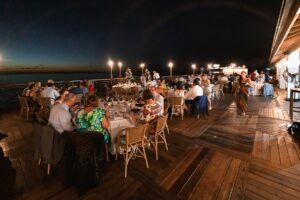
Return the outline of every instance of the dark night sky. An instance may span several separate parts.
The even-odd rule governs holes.
[[[254,65],[260,65],[267,62],[282,0],[198,0],[192,1],[162,0],[156,1],[152,0],[102,1],[77,0],[67,1],[27,0],[0,0],[0,51],[4,59],[4,65],[8,66],[23,65],[55,65],[64,66],[76,64],[81,65],[96,65],[105,66],[108,58],[125,61],[126,65],[137,66],[142,60],[153,68],[163,67],[171,58],[175,63],[175,68],[183,72],[189,67],[191,62],[196,62],[202,65],[212,62],[227,64],[233,61],[241,64]]]

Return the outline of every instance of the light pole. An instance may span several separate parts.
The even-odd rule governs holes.
[[[191,66],[193,71],[193,76],[195,76],[195,74],[196,64],[192,64]]]
[[[110,67],[110,75],[111,83],[113,78],[113,73],[112,72],[114,63],[111,59],[110,61],[109,59],[108,64]]]
[[[142,69],[142,76],[144,72],[144,70],[143,72],[145,65],[144,63],[141,63],[140,66]]]
[[[121,69],[123,64],[122,62],[118,62],[119,70],[119,76],[121,79],[122,75]]]
[[[172,79],[172,69],[174,65],[173,62],[169,62],[168,65],[170,69],[170,76]]]

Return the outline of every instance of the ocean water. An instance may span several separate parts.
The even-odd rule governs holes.
[[[79,80],[98,79],[109,78],[109,73],[104,73],[96,72],[94,73],[40,73],[28,74],[30,73],[24,74],[0,74],[0,112],[4,112],[4,110],[15,109],[19,109],[19,103],[17,98],[19,94],[20,95],[27,84],[29,82],[41,81],[42,83],[46,83],[50,79],[57,81],[62,81],[64,82],[74,80]]]
[[[22,74],[18,73],[14,74],[15,73],[5,74],[0,74],[0,85],[7,84],[26,84],[29,82],[41,81],[43,83],[50,79],[57,81],[79,80],[96,79],[109,78],[109,73],[103,72],[105,73],[98,72],[94,72],[96,73],[37,73],[29,74],[31,73]]]

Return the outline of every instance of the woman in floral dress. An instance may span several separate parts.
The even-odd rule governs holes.
[[[240,78],[238,79],[238,83],[239,85],[236,92],[236,98],[237,112],[241,112],[241,115],[244,116],[245,116],[245,112],[247,111],[248,103],[248,89],[251,85],[251,79],[249,78],[247,78],[246,73],[247,72],[243,71],[242,70]]]
[[[103,134],[104,138],[105,144],[109,144],[110,142],[110,136],[107,130],[109,126],[109,123],[107,119],[104,111],[99,107],[100,103],[100,99],[95,95],[92,95],[88,97],[87,104],[84,108],[78,111],[76,119],[76,123],[80,131],[83,132],[91,131],[96,132]]]

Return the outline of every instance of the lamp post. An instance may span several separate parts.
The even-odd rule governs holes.
[[[109,59],[108,64],[110,67],[110,75],[111,83],[113,78],[113,73],[112,72],[114,63],[111,59],[110,61]]]
[[[121,69],[123,64],[122,62],[118,62],[119,70],[119,76],[121,79],[122,75]]]
[[[174,62],[169,62],[168,65],[170,69],[170,76],[172,79],[172,69],[174,64],[172,63]]]
[[[144,72],[144,70],[143,72],[145,65],[144,63],[141,63],[140,66],[142,69],[142,76]]]
[[[193,71],[193,76],[195,76],[195,74],[196,64],[192,64],[191,66]]]

